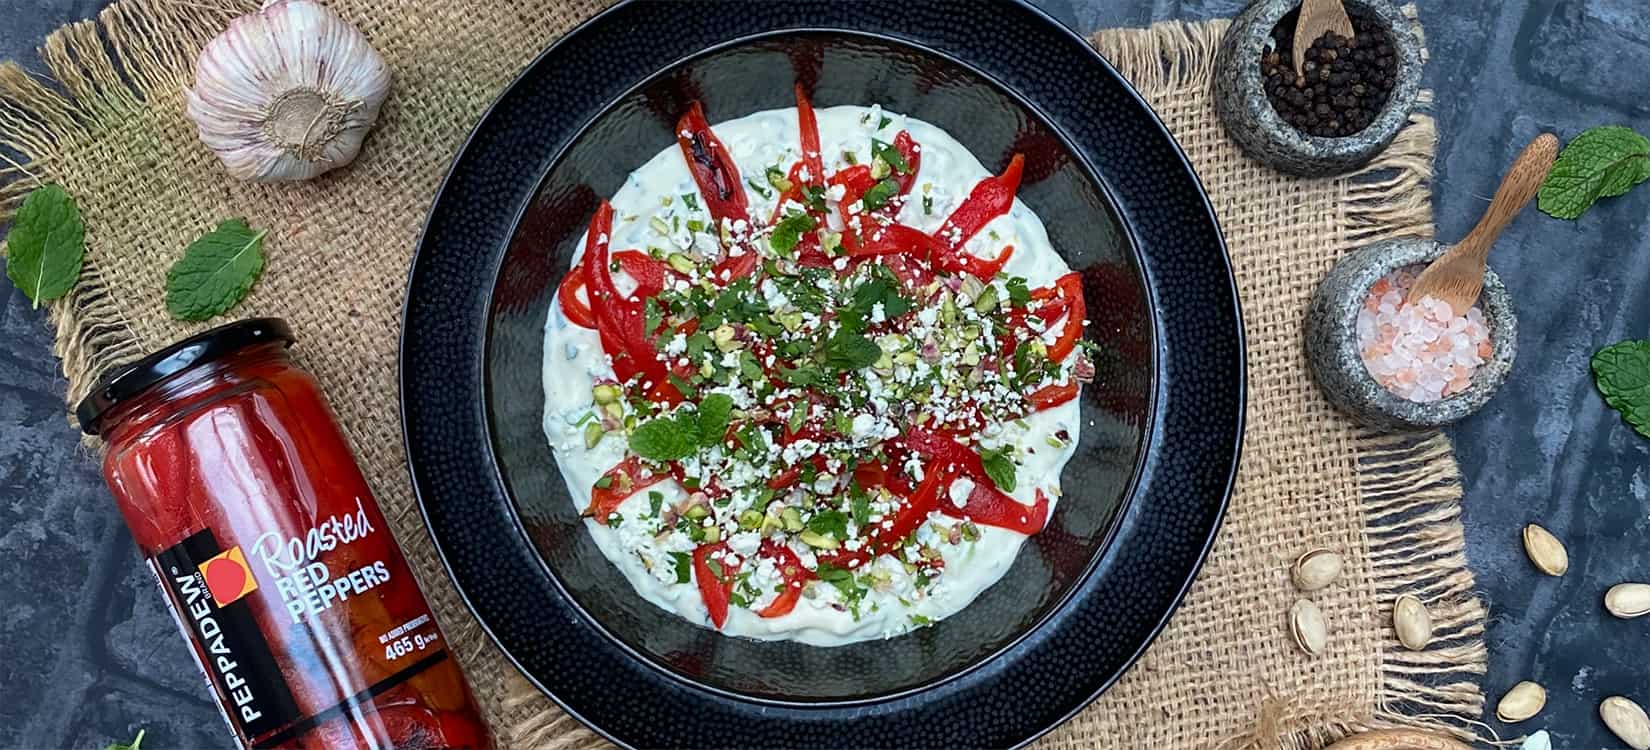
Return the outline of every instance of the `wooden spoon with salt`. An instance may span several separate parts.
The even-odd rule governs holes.
[[[1409,300],[1419,300],[1429,296],[1449,304],[1454,315],[1462,315],[1475,304],[1481,294],[1488,253],[1499,234],[1537,193],[1555,160],[1559,144],[1555,135],[1543,133],[1526,146],[1506,173],[1481,219],[1463,240],[1446,251],[1423,271],[1408,295]]]
[[[1330,31],[1346,39],[1354,38],[1354,28],[1341,0],[1303,0],[1299,9],[1293,40],[1293,60],[1297,81],[1304,76],[1305,55],[1314,42]]]

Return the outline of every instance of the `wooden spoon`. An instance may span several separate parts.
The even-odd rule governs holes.
[[[1299,10],[1293,40],[1293,59],[1297,80],[1304,76],[1305,55],[1315,41],[1331,31],[1346,39],[1354,38],[1354,28],[1341,0],[1303,0]]]
[[[1436,260],[1421,274],[1407,297],[1412,301],[1429,296],[1449,304],[1454,315],[1462,315],[1476,303],[1481,292],[1488,252],[1503,229],[1536,194],[1554,162],[1559,144],[1555,135],[1543,133],[1526,146],[1506,173],[1481,219],[1466,237]]]

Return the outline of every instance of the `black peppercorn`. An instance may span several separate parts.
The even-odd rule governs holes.
[[[1325,137],[1341,137],[1355,134],[1373,122],[1387,102],[1397,75],[1394,48],[1377,21],[1360,13],[1351,14],[1355,36],[1349,39],[1330,33],[1314,41],[1306,54],[1301,76],[1294,72],[1292,56],[1295,13],[1290,13],[1272,30],[1273,48],[1263,53],[1259,60],[1265,91],[1271,104],[1285,122],[1307,134]]]

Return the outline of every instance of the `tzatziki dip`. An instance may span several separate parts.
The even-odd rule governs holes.
[[[795,108],[765,111],[711,126],[696,102],[677,124],[678,142],[635,170],[595,215],[546,320],[544,345],[545,431],[562,475],[596,545],[643,598],[692,622],[732,635],[831,646],[899,635],[957,613],[1008,571],[1025,539],[1043,528],[1061,496],[1060,475],[1079,438],[1078,390],[1094,375],[1085,340],[1083,283],[1054,250],[1038,217],[1015,196],[1024,166],[1019,154],[994,174],[943,129],[872,105],[813,109],[799,86]]]

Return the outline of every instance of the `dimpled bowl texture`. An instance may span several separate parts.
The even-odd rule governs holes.
[[[1402,430],[1435,428],[1460,420],[1481,408],[1505,382],[1517,350],[1517,322],[1507,290],[1493,271],[1486,271],[1482,293],[1477,304],[1484,314],[1492,349],[1491,357],[1475,371],[1467,390],[1431,403],[1418,403],[1395,395],[1374,381],[1362,359],[1356,331],[1356,320],[1372,285],[1386,274],[1406,266],[1429,263],[1443,253],[1445,247],[1431,240],[1391,240],[1370,245],[1348,254],[1333,267],[1316,290],[1306,321],[1306,349],[1314,377],[1332,404],[1367,425],[1383,429]]]
[[[1281,171],[1306,176],[1326,176],[1347,172],[1366,164],[1389,145],[1408,120],[1418,95],[1422,73],[1421,45],[1410,22],[1396,6],[1384,0],[1344,0],[1349,12],[1360,12],[1379,21],[1393,47],[1397,63],[1395,82],[1384,109],[1367,128],[1351,136],[1331,138],[1307,135],[1285,122],[1272,106],[1264,89],[1260,60],[1271,41],[1271,31],[1282,21],[1293,24],[1300,0],[1255,0],[1235,19],[1223,39],[1217,56],[1214,81],[1216,112],[1231,137],[1254,159]]]
[[[493,341],[488,362],[493,420],[499,433],[501,469],[532,539],[563,586],[595,621],[636,652],[696,681],[740,694],[799,700],[835,700],[870,697],[913,689],[974,664],[1025,633],[1063,599],[1099,550],[1136,468],[1152,376],[1144,291],[1124,233],[1098,185],[1042,120],[1007,92],[967,69],[904,45],[863,38],[804,36],[758,41],[699,56],[633,90],[595,120],[551,169],[505,253],[493,309]],[[1048,528],[1028,542],[1008,573],[963,611],[910,635],[831,648],[721,636],[643,600],[596,547],[579,517],[541,430],[540,337],[548,305],[599,199],[612,194],[630,171],[675,142],[674,125],[691,100],[700,100],[713,123],[768,109],[793,106],[794,56],[817,56],[824,71],[810,92],[815,107],[878,103],[885,109],[923,119],[952,133],[992,171],[1000,171],[1015,151],[1026,154],[1028,177],[1018,195],[1043,218],[1053,243],[1092,288],[1106,292],[1095,313],[1122,324],[1098,331],[1102,389],[1091,387],[1084,403],[1082,438],[1061,479],[1064,487],[1078,490],[1059,503]]]

